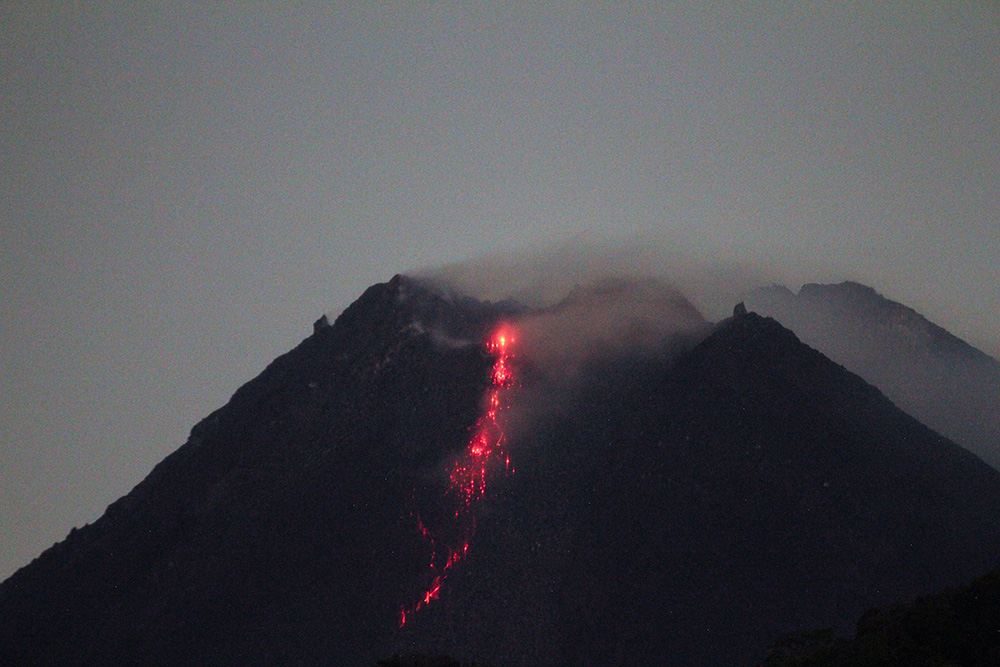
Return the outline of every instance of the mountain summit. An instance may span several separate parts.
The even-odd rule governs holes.
[[[595,347],[592,355],[575,356],[572,379],[556,382],[548,359],[518,352],[554,318],[568,312],[581,327],[582,292],[546,312],[476,301],[399,276],[370,288],[330,326],[319,321],[313,333],[191,430],[191,438],[94,524],[80,528],[0,585],[0,661],[4,664],[368,664],[394,653],[441,652],[502,665],[750,664],[778,634],[806,626],[846,627],[868,607],[952,586],[991,567],[1000,551],[1000,473],[904,413],[873,387],[802,343],[774,320],[744,312],[710,328],[676,294],[653,299],[678,325],[660,331],[632,310],[609,311],[632,319],[620,329],[642,344]]]
[[[910,308],[882,296],[871,287],[851,282],[837,284],[805,284],[796,294],[781,286],[773,286],[756,291],[748,297],[748,303],[759,312],[774,317],[797,333],[804,341],[875,385],[900,406],[931,427],[969,449],[995,467],[1000,467],[1000,362],[963,341]]]

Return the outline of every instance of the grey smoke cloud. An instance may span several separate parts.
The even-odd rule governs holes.
[[[593,241],[579,239],[507,253],[493,253],[441,267],[418,269],[413,274],[419,278],[480,299],[496,301],[509,299],[536,309],[549,308],[569,296],[575,288],[596,286],[602,281],[645,283],[645,287],[630,296],[651,305],[650,290],[654,284],[674,290],[689,299],[706,318],[712,320],[724,318],[749,289],[788,278],[791,273],[725,251],[696,252],[694,243],[679,239],[674,242],[659,234],[655,237],[639,237]]]
[[[606,277],[588,284],[578,285],[559,303],[519,318],[515,324],[520,340],[517,350],[554,381],[571,381],[583,365],[596,358],[611,358],[626,353],[646,354],[664,352],[676,338],[692,339],[701,336],[708,328],[708,324],[694,306],[677,290],[653,278]]]

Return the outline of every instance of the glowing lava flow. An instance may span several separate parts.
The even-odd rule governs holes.
[[[432,546],[430,564],[430,583],[423,595],[415,604],[401,609],[400,628],[405,625],[410,615],[424,607],[439,596],[442,584],[453,566],[466,556],[476,527],[474,511],[474,504],[485,495],[491,462],[502,458],[508,471],[512,472],[509,456],[505,453],[505,435],[498,421],[499,414],[505,407],[501,401],[502,392],[513,384],[513,375],[510,363],[510,349],[515,339],[507,328],[501,327],[491,338],[487,345],[488,352],[495,357],[485,412],[478,420],[468,446],[451,467],[446,497],[454,501],[453,519],[458,528],[458,539],[452,539],[442,554],[438,553],[438,543],[449,541],[429,530],[418,516],[418,528]]]

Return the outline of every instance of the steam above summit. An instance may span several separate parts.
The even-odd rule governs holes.
[[[667,348],[669,342],[696,339],[706,334],[709,325],[695,307],[676,290],[653,278],[635,279],[611,277],[589,284],[575,286],[566,297],[551,307],[531,311],[518,318],[522,353],[554,376],[573,378],[582,364],[599,357],[613,358],[621,355],[660,352]]]
[[[682,294],[709,319],[722,319],[744,295],[746,286],[765,284],[776,276],[744,263],[741,258],[719,253],[710,258],[687,251],[683,242],[667,246],[660,243],[611,243],[569,242],[542,250],[505,255],[494,254],[459,263],[418,271],[417,278],[441,291],[452,291],[491,301],[512,300],[534,309],[553,307],[577,289],[592,289],[599,285],[630,284],[636,286],[636,298],[643,291],[668,290]]]

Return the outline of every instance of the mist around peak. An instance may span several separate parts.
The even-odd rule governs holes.
[[[538,249],[488,255],[440,267],[420,269],[411,273],[414,279],[451,298],[467,297],[499,304],[517,304],[509,309],[522,311],[511,318],[521,334],[517,352],[547,376],[570,378],[589,360],[635,353],[647,354],[668,348],[678,338],[696,338],[706,332],[711,319],[726,318],[747,287],[762,284],[764,274],[730,258],[707,258],[691,252],[685,243],[646,242],[639,240],[593,242],[577,239]]]
[[[708,332],[711,320],[726,318],[748,288],[764,283],[766,274],[732,258],[709,258],[692,252],[687,244],[635,240],[598,242],[575,240],[539,249],[484,256],[441,267],[421,269],[410,274],[417,280],[449,298],[469,297],[510,306],[517,313],[510,319],[518,331],[517,356],[532,368],[533,376],[552,387],[569,385],[586,364],[633,355],[673,356],[680,349],[686,349]]]
[[[725,318],[748,289],[788,277],[763,268],[748,258],[720,251],[709,254],[693,251],[690,242],[682,240],[625,239],[598,241],[573,240],[535,249],[490,254],[443,266],[417,269],[411,275],[446,292],[451,291],[490,301],[514,301],[532,309],[550,308],[567,298],[577,289],[587,290],[602,284],[611,285],[617,282],[663,286],[681,294],[709,320]]]
[[[708,331],[709,324],[698,310],[676,289],[653,278],[606,277],[589,284],[575,286],[564,299],[552,306],[527,313],[515,321],[521,338],[520,351],[544,374],[553,380],[571,381],[588,362],[630,355],[670,354],[681,340],[695,341]]]

